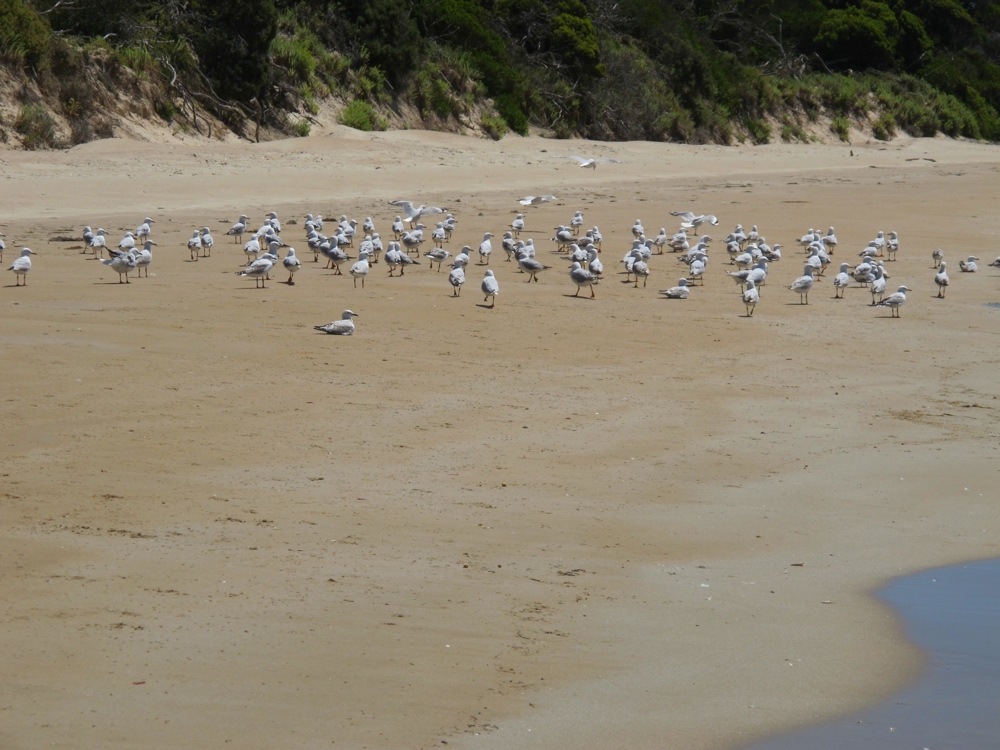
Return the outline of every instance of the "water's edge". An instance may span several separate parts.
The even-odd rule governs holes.
[[[960,748],[964,750],[996,750],[1000,743],[1000,558],[928,570],[893,581],[878,592],[878,597],[896,609],[904,623],[908,637],[928,653],[928,670],[917,683],[879,705],[858,714],[747,746],[744,750],[897,750]]]

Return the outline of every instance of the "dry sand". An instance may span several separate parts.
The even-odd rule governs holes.
[[[854,710],[891,694],[921,671],[921,655],[903,639],[899,621],[869,593],[889,578],[925,567],[998,554],[998,342],[996,246],[1000,148],[941,139],[847,146],[690,147],[650,144],[594,144],[511,138],[498,143],[431,133],[360,134],[340,129],[334,135],[268,144],[156,145],[107,140],[60,153],[0,153],[0,228],[8,235],[4,269],[23,244],[40,251],[25,289],[6,271],[0,292],[3,396],[0,486],[0,594],[3,598],[0,746],[7,748],[348,747],[733,748],[758,737]],[[483,309],[475,265],[461,299],[425,264],[394,280],[377,265],[363,290],[313,264],[301,238],[304,212],[374,218],[387,235],[391,198],[449,205],[461,222],[450,249],[506,228],[523,194],[553,191],[561,200],[527,211],[529,228],[554,268],[529,287],[497,251],[491,260],[502,288],[495,310]],[[683,303],[658,297],[682,275],[674,256],[653,257],[649,287],[633,289],[617,273],[636,217],[652,232],[676,226],[668,211],[687,208],[719,214],[718,239],[740,222],[787,246],[752,320],[746,317],[718,240],[705,284]],[[853,288],[838,302],[827,279],[802,307],[783,286],[801,273],[800,234],[833,223],[842,242],[833,260],[852,260],[878,229],[900,231],[902,247],[889,284],[914,288],[899,320],[868,306],[868,292]],[[244,255],[222,232],[244,211],[258,221],[276,209],[306,265],[293,288],[273,280],[264,291],[234,275]],[[156,218],[153,274],[128,285],[59,237],[77,237],[83,224],[106,227],[114,241],[148,214]],[[607,274],[595,300],[579,299],[546,238],[578,208],[604,231]],[[186,238],[204,224],[217,233],[213,258],[187,263]],[[311,330],[349,307],[360,313],[355,337],[329,337]],[[953,264],[947,299],[936,299],[929,253],[937,245]],[[552,155],[575,152],[620,158],[625,164],[584,171]],[[960,274],[956,261],[971,252],[985,261],[978,275]]]

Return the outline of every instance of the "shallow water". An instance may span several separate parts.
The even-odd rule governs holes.
[[[754,744],[744,750],[997,750],[1000,746],[1000,559],[930,570],[894,581],[878,593],[880,597],[898,610],[905,624],[909,637],[929,654],[928,670],[917,684],[871,710],[820,726]]]

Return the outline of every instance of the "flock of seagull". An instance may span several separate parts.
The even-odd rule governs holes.
[[[370,215],[361,223],[344,215],[336,222],[325,222],[321,214],[305,215],[305,241],[316,263],[321,255],[335,275],[342,275],[341,265],[347,265],[355,287],[364,285],[374,265],[384,261],[389,276],[403,276],[408,266],[421,264],[421,256],[433,270],[446,265],[453,296],[460,296],[472,258],[478,254],[479,266],[489,266],[494,249],[494,234],[486,231],[476,250],[466,244],[454,255],[446,248],[459,224],[453,214],[439,207],[398,200],[389,202],[398,212],[391,226],[393,240],[383,241]],[[631,225],[632,242],[621,261],[628,284],[646,286],[654,256],[663,256],[668,249],[686,269],[676,285],[658,292],[668,299],[689,299],[694,283],[704,284],[712,237],[701,232],[720,225],[716,215],[674,210],[670,215],[680,221],[677,231],[669,234],[664,226],[649,237],[639,218]],[[303,264],[295,249],[285,244],[277,212],[270,211],[255,231],[244,214],[224,233],[242,246],[248,262],[236,273],[263,288],[280,261],[290,287]],[[896,318],[911,288],[900,284],[894,293],[886,293],[889,276],[884,263],[894,261],[900,248],[898,233],[879,231],[860,253],[857,263],[841,262],[832,282],[838,299],[853,284],[869,289],[872,306],[888,308]],[[723,240],[732,270],[725,272],[739,285],[747,317],[752,317],[768,278],[770,266],[782,258],[782,244],[769,245],[756,224],[748,231],[739,223]],[[576,211],[566,224],[555,227],[553,254],[568,264],[568,276],[578,295],[585,289],[595,298],[595,287],[604,279],[603,236],[596,225],[584,230],[583,211]],[[130,283],[129,274],[147,275],[153,259],[152,218],[146,216],[133,233],[129,230],[116,246],[109,245],[105,228],[83,229],[84,251],[119,275],[119,283]],[[805,254],[802,274],[785,287],[799,295],[799,304],[808,304],[809,292],[825,275],[839,242],[832,225],[825,233],[811,229],[796,241]],[[518,213],[499,239],[499,248],[526,278],[525,283],[538,282],[539,275],[553,267],[538,258],[534,238],[520,238],[529,231],[525,213]],[[187,243],[191,262],[210,257],[215,241],[208,226],[194,229]],[[16,286],[26,286],[34,251],[25,246],[9,268],[16,276]],[[346,309],[340,319],[313,328],[335,335],[352,335],[356,313]],[[486,267],[480,286],[484,304],[494,307],[501,288],[493,270]],[[942,250],[932,252],[938,296],[943,298],[950,283]],[[526,196],[517,202],[526,209],[556,200],[554,195]],[[594,168],[601,162],[621,163],[611,159],[573,158],[582,168]],[[962,272],[977,272],[977,256],[958,262]],[[435,225],[426,235],[422,218]],[[0,232],[0,262],[5,246]],[[1000,256],[990,265],[1000,267]]]

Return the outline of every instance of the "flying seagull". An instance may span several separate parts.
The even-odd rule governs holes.
[[[622,161],[610,158],[586,158],[576,155],[567,155],[563,156],[556,156],[555,158],[571,159],[577,162],[580,167],[585,168],[595,169],[599,163],[612,163],[619,164],[623,163]]]

